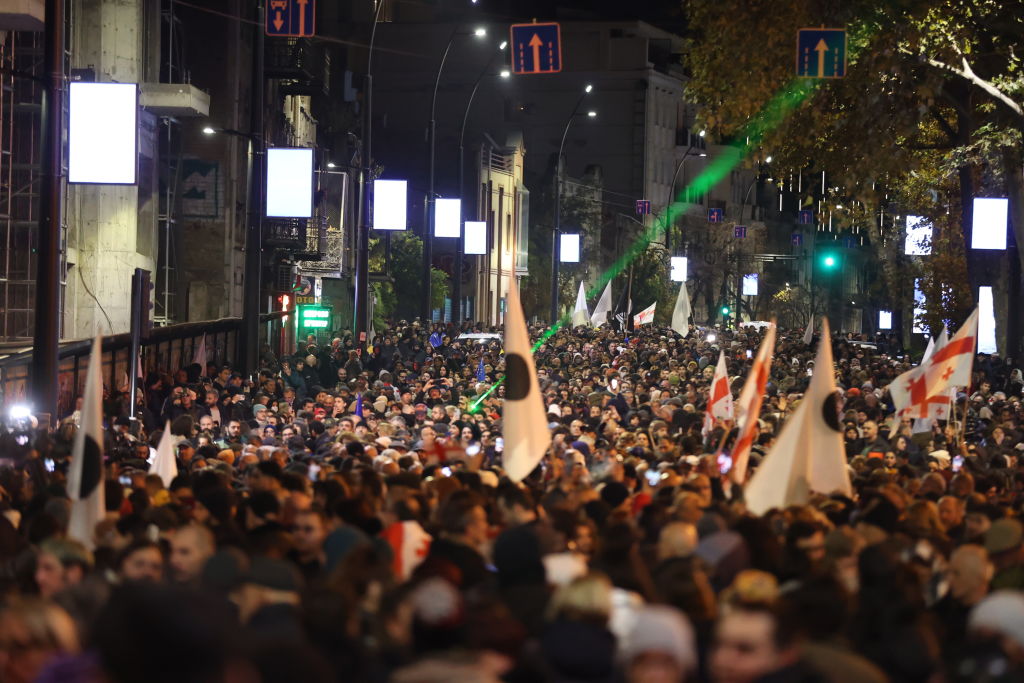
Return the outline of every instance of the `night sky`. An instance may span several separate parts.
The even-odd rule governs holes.
[[[608,20],[643,20],[669,30],[681,31],[684,24],[682,0],[562,0],[556,3],[546,0],[482,0],[485,5],[480,9],[487,14],[503,13],[513,17],[545,19]]]

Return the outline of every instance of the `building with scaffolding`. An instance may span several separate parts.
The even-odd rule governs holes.
[[[261,312],[274,311],[302,273],[321,277],[333,300],[337,330],[349,326],[351,317],[352,224],[356,206],[353,176],[355,90],[350,72],[331,68],[348,62],[346,41],[335,39],[265,38],[256,19],[261,4],[254,0],[210,0],[198,4],[173,0],[67,0],[65,70],[73,81],[139,83],[138,175],[136,185],[64,185],[61,249],[61,339],[127,332],[131,318],[129,282],[136,267],[153,273],[152,320],[158,325],[238,317],[243,314],[245,227],[262,208],[249,206],[250,141],[258,132],[267,145],[316,148],[318,186],[313,217],[307,221],[262,221],[263,242],[259,283]],[[38,239],[43,45],[41,6],[38,16],[0,14],[0,202],[0,340],[21,349],[33,338],[36,268],[33,248]],[[318,34],[342,36],[349,18],[347,5],[321,3],[317,14]],[[255,132],[251,94],[256,86],[264,91],[263,129]],[[266,58],[258,65],[254,59],[257,39]],[[277,330],[267,328],[267,340],[277,338]],[[334,91],[340,96],[333,104],[326,98]]]

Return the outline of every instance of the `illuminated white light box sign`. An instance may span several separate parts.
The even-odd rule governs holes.
[[[1007,243],[1007,230],[1008,200],[1004,198],[974,198],[972,224],[972,249],[1005,250]]]
[[[742,294],[745,296],[756,296],[758,293],[758,286],[759,276],[755,272],[754,274],[748,274],[743,276],[742,285]]]
[[[459,238],[461,230],[461,200],[456,198],[440,198],[435,200],[434,219],[434,237]]]
[[[564,263],[578,263],[580,260],[580,234],[576,233],[562,233],[560,236],[560,261]]]
[[[682,282],[686,280],[688,275],[688,258],[683,256],[674,256],[670,258],[670,280],[674,282]]]
[[[480,221],[466,221],[464,224],[464,253],[467,255],[483,255],[487,253],[487,226],[486,222]]]
[[[71,83],[69,95],[68,158],[68,182],[73,183],[112,184],[132,185],[137,182],[138,93],[135,83]]]
[[[892,319],[893,315],[891,311],[879,310],[878,329],[881,330],[892,330]]]
[[[914,283],[914,299],[915,305],[913,313],[914,317],[912,327],[912,333],[918,333],[925,334],[927,331],[920,320],[925,313],[924,307],[926,304],[926,298],[921,288],[921,278],[915,278]]]
[[[391,231],[405,231],[407,227],[407,180],[386,180],[380,179],[374,181],[373,190],[373,229]]]
[[[313,201],[314,151],[310,148],[269,148],[266,152],[266,216],[281,218],[308,218],[312,217]]]
[[[996,322],[994,308],[993,288],[989,286],[980,286],[979,291],[978,352],[993,354],[998,353],[996,337]]]
[[[907,215],[906,220],[906,232],[905,249],[904,253],[907,255],[930,255],[932,251],[931,247],[931,243],[933,232],[932,226],[929,220],[920,216]]]

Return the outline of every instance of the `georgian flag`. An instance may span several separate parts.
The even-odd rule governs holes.
[[[636,326],[653,323],[655,312],[657,302],[653,303],[647,308],[637,313],[634,317],[634,324]]]
[[[717,419],[732,419],[734,415],[733,402],[727,372],[727,368],[723,349],[720,354],[711,386],[702,432],[705,439],[713,429]]]
[[[105,517],[103,432],[102,419],[102,393],[103,389],[101,376],[102,356],[101,340],[98,336],[94,339],[88,366],[79,427],[73,444],[67,484],[67,492],[72,502],[68,530],[69,537],[82,543],[89,549],[93,549],[95,526]]]
[[[924,372],[924,369],[935,350],[940,349],[948,343],[948,331],[945,326],[937,338],[930,338],[920,364],[897,377],[889,386],[889,391],[898,416],[921,417],[922,413],[921,406],[911,406],[909,388],[913,380]]]
[[[505,440],[505,448],[503,454],[503,467],[510,479],[516,483],[522,481],[537,467],[551,443],[551,436],[534,364],[533,356],[517,286],[514,282],[509,288],[504,342],[506,355],[506,393],[503,405],[503,432]],[[610,289],[605,292],[610,303]]]
[[[409,579],[414,571],[422,562],[428,553],[432,538],[420,525],[416,520],[394,522],[383,531],[382,536],[392,549],[392,568],[394,576],[398,581],[403,582]]]
[[[970,385],[977,337],[978,309],[975,309],[957,333],[945,345],[936,344],[935,349],[927,362],[897,378],[890,389],[890,394],[898,410],[913,417],[929,417],[931,408],[948,402],[948,394],[954,387]]]
[[[731,475],[734,482],[741,484],[745,481],[747,467],[764,396],[766,391],[772,363],[776,334],[776,327],[773,321],[755,356],[754,361],[736,405],[736,409],[740,431],[731,454],[733,465]]]
[[[813,491],[828,494],[838,491],[850,497],[851,489],[840,422],[841,403],[836,391],[831,341],[827,319],[823,319],[821,333],[814,371],[808,390],[783,428],[771,450],[750,479],[745,495],[748,510],[755,515],[761,515],[774,508],[805,504]]]

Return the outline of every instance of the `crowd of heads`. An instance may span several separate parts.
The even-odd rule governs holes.
[[[738,431],[732,421],[703,425],[709,386],[721,352],[735,396],[745,381],[765,330],[696,329],[686,338],[654,324],[634,331],[566,327],[544,338],[533,354],[553,445],[523,482],[511,482],[502,469],[505,446],[518,436],[503,430],[504,356],[500,333],[463,338],[454,327],[398,323],[377,334],[368,349],[358,349],[350,337],[304,341],[293,355],[278,358],[264,348],[259,372],[245,376],[227,364],[197,365],[146,375],[136,396],[108,387],[104,395],[104,516],[88,540],[67,534],[74,508],[66,487],[81,409],[0,456],[0,680],[165,681],[199,680],[294,681],[1007,681],[1024,679],[1024,443],[1021,372],[1012,360],[982,353],[975,358],[973,379],[938,419],[912,420],[895,415],[887,385],[914,363],[896,336],[833,336],[834,369],[816,368],[802,330],[780,331],[749,466],[755,472],[816,372],[834,372],[852,496],[822,490],[805,503],[754,515],[745,510],[742,483],[731,480],[731,451]],[[168,429],[178,470],[170,481],[148,470]]]

